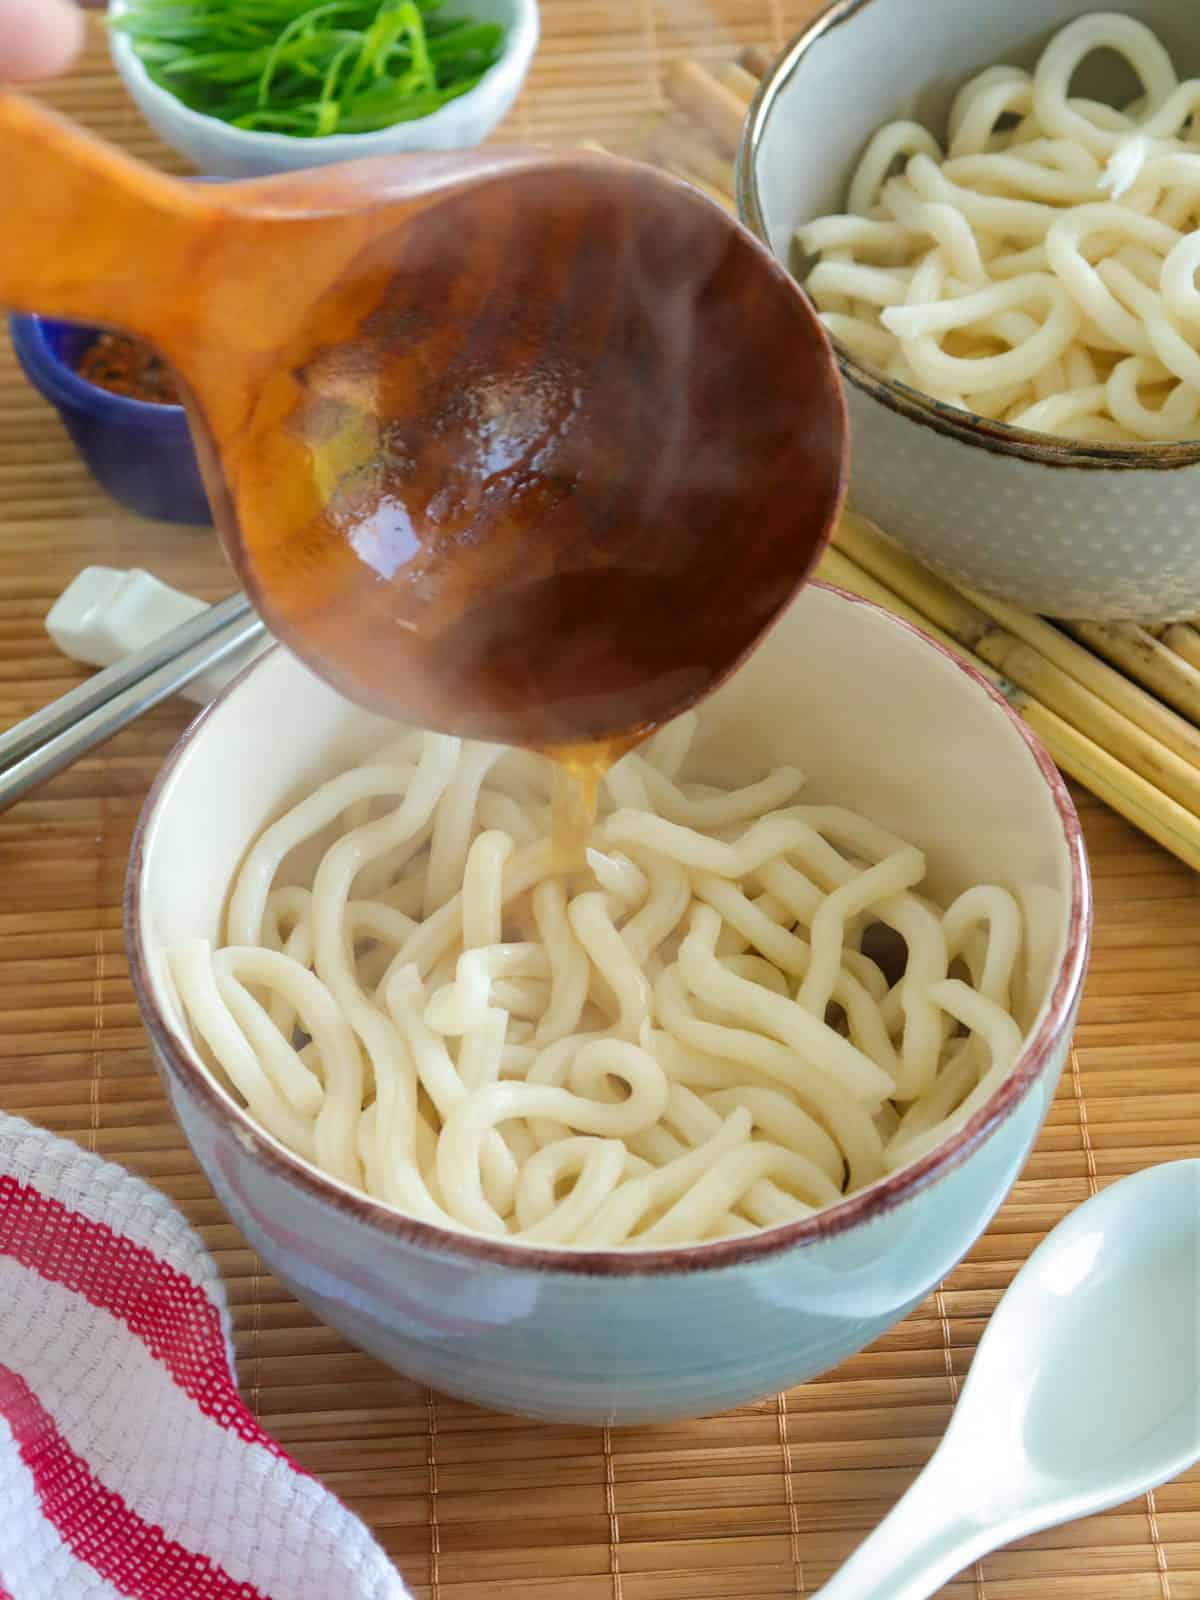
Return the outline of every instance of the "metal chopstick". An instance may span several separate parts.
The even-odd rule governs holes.
[[[209,669],[217,665],[262,635],[265,628],[243,595],[236,595],[154,640],[149,646],[104,670],[0,737],[0,811],[75,761]]]
[[[16,761],[57,736],[121,692],[251,612],[250,602],[244,594],[235,593],[103,670],[0,735],[0,774],[10,768]]]

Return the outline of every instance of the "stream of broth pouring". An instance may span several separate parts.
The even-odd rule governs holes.
[[[634,733],[614,739],[585,744],[545,747],[542,753],[554,763],[554,781],[552,793],[552,833],[556,866],[560,872],[571,873],[586,870],[586,846],[596,819],[599,787],[609,769],[647,738],[654,729],[649,725]]]

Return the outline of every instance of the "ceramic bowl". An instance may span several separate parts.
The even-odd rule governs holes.
[[[109,36],[112,60],[128,91],[148,123],[165,143],[192,162],[201,173],[232,178],[248,178],[368,157],[415,151],[460,149],[480,144],[510,112],[527,74],[539,40],[538,0],[471,0],[462,10],[476,20],[501,23],[507,31],[501,56],[474,88],[426,117],[373,132],[311,139],[270,132],[239,129],[191,109],[151,79],[127,35],[114,29]],[[109,16],[119,16],[127,7],[124,0],[109,0]]]
[[[1032,610],[1068,618],[1152,620],[1200,614],[1200,539],[1194,509],[1200,497],[1200,440],[1160,445],[1084,445],[981,419],[874,374],[840,349],[852,436],[850,503],[923,561],[950,578]],[[848,179],[869,136],[884,122],[911,117],[941,135],[953,95],[965,80],[993,62],[1032,66],[1050,36],[1073,18],[1096,9],[1095,0],[1013,0],[974,6],[958,0],[838,0],[790,43],[762,83],[746,123],[736,174],[741,219],[789,265],[796,225],[844,208]],[[1200,74],[1200,13],[1176,0],[1129,0],[1119,8],[1151,25],[1167,48],[1181,79]],[[1098,57],[1084,67],[1097,74],[1084,91],[1103,97],[1110,90]],[[1133,92],[1122,78],[1111,89]]]
[[[812,793],[858,807],[929,851],[932,892],[949,895],[974,882],[1000,880],[1023,896],[1032,936],[1025,990],[1027,1039],[1012,1075],[963,1129],[925,1159],[810,1219],[734,1240],[684,1248],[588,1253],[510,1245],[427,1226],[322,1176],[260,1130],[207,1070],[194,1045],[170,981],[165,952],[184,939],[216,937],[228,885],[253,836],[316,784],[381,741],[386,725],[349,705],[279,649],[252,665],[193,726],[164,767],[141,817],[127,879],[126,928],[136,994],[175,1112],[222,1204],[263,1262],[324,1320],[416,1381],[498,1409],[561,1421],[622,1423],[708,1414],[801,1382],[860,1350],[910,1311],[974,1243],[1009,1190],[1041,1125],[1066,1057],[1084,971],[1090,919],[1088,875],[1078,822],[1061,778],[1009,707],[982,681],[926,637],[867,603],[817,585],[805,590],[758,651],[709,703],[706,765],[730,773],[790,761],[811,775]]]
[[[183,406],[150,403],[114,394],[86,380],[75,365],[97,334],[97,329],[29,315],[15,315],[8,320],[13,349],[28,379],[57,409],[80,456],[100,486],[116,500],[142,516],[183,524],[208,525],[213,520]]]

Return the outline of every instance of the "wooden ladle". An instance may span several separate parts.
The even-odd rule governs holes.
[[[155,343],[180,379],[219,532],[240,578],[273,632],[338,689],[370,707],[423,726],[536,747],[615,739],[665,720],[698,700],[743,658],[810,572],[833,525],[845,480],[846,422],[832,354],[817,319],[794,282],[751,236],[694,189],[647,167],[598,155],[501,148],[360,162],[230,185],[185,183],[145,167],[17,95],[0,94],[0,302],[15,309],[121,328]]]

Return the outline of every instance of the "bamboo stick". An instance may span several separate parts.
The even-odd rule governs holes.
[[[1200,768],[1200,730],[1049,622],[964,586],[960,592],[1009,632],[1020,637],[1094,693],[1185,760]]]
[[[845,589],[876,604],[927,633],[955,655],[968,663],[1008,699],[1014,701],[1022,692],[1001,674],[966,649],[935,623],[873,576],[834,544],[826,550],[815,575],[819,579]]]
[[[736,216],[736,207],[731,197],[719,188],[707,182],[702,177],[671,161],[666,168],[670,173],[695,187],[732,216]]]
[[[1188,763],[1019,638],[1007,632],[945,582],[924,569],[857,518],[844,517],[834,538],[846,554],[971,650],[1140,777],[1200,818],[1200,768]]]
[[[1050,711],[1039,708],[1036,717],[1029,707],[1021,713],[1045,745],[1058,767],[1134,826],[1196,872],[1200,870],[1200,826],[1193,815],[1118,761],[1116,757]]]
[[[748,107],[758,89],[758,77],[736,62],[727,62],[716,68],[714,75],[718,82],[739,98]]]
[[[1157,639],[1148,629],[1132,624],[1067,622],[1062,625],[1075,637],[1100,654],[1194,723],[1200,724],[1200,671]]]
[[[715,136],[723,151],[731,158],[737,153],[745,111],[744,103],[696,61],[678,60],[669,67],[664,77],[664,89],[670,101],[692,116]]]
[[[996,686],[1045,746],[1058,767],[1133,825],[1195,871],[1200,871],[1200,820],[1017,685],[1010,683],[869,573],[836,548],[827,553],[818,572],[821,577],[870,600],[924,629]]]
[[[739,62],[746,71],[757,78],[763,77],[771,67],[775,58],[775,53],[772,48],[764,44],[752,44],[743,48],[739,56]]]
[[[647,153],[666,164],[677,164],[693,172],[707,184],[721,191],[727,199],[733,195],[733,165],[722,152],[705,142],[699,129],[689,120],[659,117],[646,127],[644,142]]]
[[[1192,666],[1200,670],[1200,632],[1193,623],[1169,623],[1152,630],[1164,645],[1173,650]]]
[[[659,167],[694,187],[732,216],[736,216],[736,207],[731,195],[721,186],[710,182],[682,162],[664,158],[661,149],[655,152]],[[609,154],[605,147],[594,141],[585,141],[581,147],[597,153]]]

